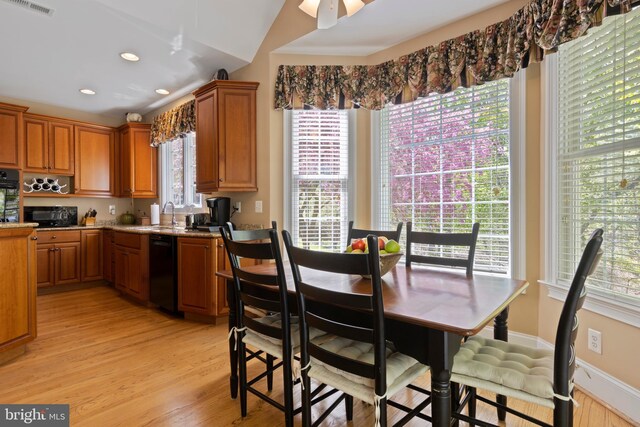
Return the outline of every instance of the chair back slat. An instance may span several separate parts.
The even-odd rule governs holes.
[[[353,239],[360,239],[365,238],[369,235],[375,235],[379,237],[383,236],[389,239],[400,241],[401,233],[403,226],[402,222],[398,223],[396,230],[381,230],[359,229],[353,227],[353,221],[349,221],[349,225],[346,246],[350,245]]]
[[[363,275],[367,275],[370,270],[369,257],[367,254],[352,254],[334,253],[314,251],[296,247],[291,247],[290,250],[289,260],[293,256],[297,260],[296,264],[299,266],[321,271],[330,272],[340,274]]]
[[[343,322],[334,321],[310,312],[306,312],[306,320],[309,326],[330,334],[336,335],[356,341],[365,341],[371,343],[374,341],[374,331],[371,329],[347,324]]]
[[[367,378],[374,379],[376,376],[376,370],[374,365],[346,357],[326,350],[312,343],[309,343],[309,355],[321,361],[326,364],[336,367],[347,372]]]
[[[301,343],[301,365],[306,366],[309,362],[311,356],[329,365],[353,374],[375,379],[375,392],[379,395],[386,393],[386,347],[384,324],[384,310],[382,298],[378,244],[378,238],[372,234],[367,237],[369,249],[369,254],[332,254],[308,250],[294,246],[290,235],[286,230],[282,233],[292,270],[298,301],[299,312],[304,314],[300,319]],[[339,336],[373,345],[374,364],[369,364],[344,357],[321,348],[310,341],[308,329],[311,324],[321,329]],[[345,275],[370,275],[371,294],[350,294],[332,289],[331,283],[310,283],[314,277],[306,269],[322,271]],[[356,315],[358,321],[344,315],[347,310]],[[362,331],[364,322],[372,326],[364,333],[355,333]],[[309,280],[305,280],[307,273]]]
[[[477,242],[480,224],[474,223],[470,233],[441,233],[413,231],[413,227],[412,222],[407,222],[407,238],[405,260],[407,266],[411,266],[412,262],[439,265],[450,267],[461,267],[465,268],[467,277],[472,277],[476,246]],[[467,247],[466,257],[462,258],[457,258],[415,254],[413,244],[424,245],[429,245],[443,247]]]
[[[302,292],[308,297],[318,302],[342,306],[355,309],[372,309],[372,299],[371,295],[348,293],[333,291],[311,285],[300,281],[299,286]]]
[[[280,312],[280,302],[277,300],[262,298],[255,296],[248,292],[244,291],[240,293],[239,297],[244,305],[247,306],[247,305],[252,307],[269,312]]]
[[[248,316],[243,316],[243,324],[250,329],[257,332],[271,337],[277,339],[282,339],[283,335],[282,328],[268,325],[260,322]]]
[[[237,257],[255,259],[273,259],[273,255],[270,242],[266,243],[258,243],[260,242],[249,243],[246,241],[234,241],[230,240],[226,250],[229,250]]]
[[[278,286],[278,282],[279,278],[274,275],[261,274],[248,271],[240,269],[238,269],[237,274],[240,280],[247,282],[259,284],[269,286]]]
[[[577,312],[582,305],[586,296],[585,281],[595,271],[598,261],[602,255],[601,249],[603,229],[596,229],[592,234],[584,250],[576,270],[560,315],[556,336],[554,356],[554,390],[558,395],[568,396],[575,367],[575,340],[577,336],[579,324],[577,316]]]
[[[269,233],[272,228],[273,229],[277,231],[277,225],[276,221],[272,221],[271,225],[273,225],[271,229],[244,230],[236,230],[231,222],[227,222],[226,226],[230,233],[231,240],[238,241],[247,241],[266,240],[270,239]]]

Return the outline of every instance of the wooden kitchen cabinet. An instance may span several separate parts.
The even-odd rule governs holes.
[[[87,196],[110,197],[114,194],[115,187],[114,183],[115,177],[114,167],[115,163],[115,134],[114,129],[102,126],[86,125],[75,125],[75,179],[74,186],[75,194],[79,196]]]
[[[25,344],[34,339],[37,335],[36,314],[36,246],[35,233],[31,227],[23,228],[8,228],[0,229],[0,270],[2,274],[2,288],[0,292],[0,364],[25,352]]]
[[[186,313],[194,313],[209,316],[217,316],[217,295],[215,275],[218,262],[216,240],[212,238],[197,238],[181,237],[177,239],[178,243],[178,309]]]
[[[119,196],[138,198],[158,198],[158,173],[157,169],[158,159],[157,148],[150,146],[151,139],[150,134],[151,125],[138,123],[128,123],[119,128],[119,143],[120,169]]]
[[[79,230],[70,230],[68,231],[49,231],[37,232],[37,287],[44,287],[81,282],[81,235]]]
[[[81,237],[82,260],[81,271],[81,281],[88,281],[101,280],[103,277],[103,234],[102,230],[81,230]]]
[[[115,275],[115,257],[114,250],[115,250],[113,238],[114,232],[110,230],[103,230],[103,278],[107,281],[113,283]]]
[[[194,91],[196,110],[196,189],[199,193],[223,191],[257,191],[256,168],[256,98],[257,82],[249,82],[216,80]]]
[[[114,232],[115,248],[114,252],[115,260],[115,285],[117,289],[130,296],[142,302],[147,302],[149,297],[149,270],[148,266],[149,260],[148,256],[149,236],[147,235],[123,232]]]
[[[72,122],[55,121],[46,116],[24,114],[24,149],[25,153],[24,172],[49,173],[57,175],[74,175],[74,137],[73,126]]]
[[[23,114],[29,108],[10,104],[0,103],[0,168],[7,168],[18,169],[22,168],[23,138]]]

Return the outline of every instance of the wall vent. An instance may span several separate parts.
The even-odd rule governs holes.
[[[49,8],[33,2],[26,0],[1,0],[7,3],[24,8],[39,14],[46,15],[52,17],[54,13],[54,9]]]

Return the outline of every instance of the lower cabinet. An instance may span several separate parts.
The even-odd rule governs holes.
[[[45,287],[66,284],[76,283],[81,281],[81,244],[80,231],[74,230],[70,231],[49,231],[37,233],[38,241],[36,253],[37,263],[37,283],[38,287]]]
[[[111,283],[115,282],[114,281],[115,273],[115,257],[114,232],[110,230],[104,230],[103,233],[103,279]]]
[[[82,281],[88,281],[101,280],[103,277],[103,234],[102,230],[82,230],[81,235],[81,249],[82,253],[81,278]]]
[[[24,344],[36,338],[36,263],[37,259],[36,250],[36,235],[32,228],[0,228],[0,270],[2,274],[0,297],[0,364],[24,353]]]
[[[114,232],[114,238],[115,248],[114,252],[115,262],[115,285],[117,289],[130,296],[142,302],[147,302],[149,297],[149,286],[148,251],[149,239],[148,235],[123,232]]]
[[[218,312],[218,306],[215,274],[217,270],[218,262],[217,254],[218,250],[216,238],[194,238],[182,237],[177,239],[178,243],[178,309],[186,313],[194,313],[209,316],[216,316]]]

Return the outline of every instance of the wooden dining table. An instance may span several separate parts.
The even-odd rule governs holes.
[[[393,343],[398,351],[413,357],[420,362],[430,366],[432,401],[432,424],[436,426],[449,426],[451,422],[452,400],[450,381],[454,355],[458,352],[463,337],[476,334],[493,321],[494,325],[494,338],[507,341],[507,330],[508,308],[512,301],[528,287],[528,281],[492,275],[476,274],[468,279],[464,271],[442,269],[416,265],[409,267],[399,264],[382,278],[386,338]],[[371,293],[370,280],[357,276],[340,275],[301,268],[301,274],[306,282],[344,292],[355,293]],[[227,279],[227,296],[230,309],[229,318],[229,328],[236,325],[235,294],[231,270],[218,271],[217,275]],[[237,355],[232,335],[229,343],[230,359],[230,385],[232,398],[237,397]],[[275,267],[272,263],[243,268],[256,273],[275,274]],[[295,297],[295,287],[291,269],[285,264],[286,283],[290,296]],[[297,307],[294,298],[290,307]]]

